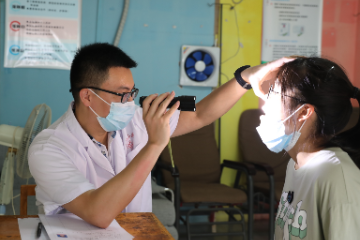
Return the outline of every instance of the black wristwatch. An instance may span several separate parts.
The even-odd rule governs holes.
[[[248,90],[252,89],[252,88],[251,84],[246,82],[241,76],[241,72],[250,67],[251,67],[250,65],[247,65],[243,66],[237,69],[234,74],[235,78],[240,85],[241,86],[246,89]]]

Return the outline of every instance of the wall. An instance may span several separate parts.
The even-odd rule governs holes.
[[[345,69],[350,79],[355,86],[360,88],[360,73],[358,69],[360,62],[360,0],[324,0],[323,18],[322,41],[322,56],[341,64]],[[352,100],[354,106],[358,105],[356,100]]]
[[[235,5],[235,9],[231,10],[230,5],[234,6],[234,1],[230,0],[220,0],[223,5],[222,18],[219,20],[222,21],[222,61],[230,59],[222,65],[221,83],[223,84],[233,77],[233,73],[238,67],[249,64],[253,66],[260,63],[262,18],[262,0],[243,1],[239,4]],[[360,88],[360,72],[358,68],[360,61],[360,0],[324,0],[322,35],[322,56],[328,58],[341,64],[345,69],[351,81],[356,87]],[[241,113],[245,110],[251,108],[258,108],[259,99],[250,90],[230,111],[221,118],[221,160],[227,159],[237,161],[241,161],[241,149],[238,148],[238,123]],[[235,172],[227,169],[222,178],[222,182],[229,185],[233,184]],[[239,41],[241,42],[240,49],[237,53],[236,49]],[[357,100],[352,100],[354,106],[358,106]],[[238,25],[235,22],[235,11],[236,9]],[[239,33],[236,32],[238,27]]]
[[[182,44],[212,46],[214,42],[214,7],[209,7],[208,3],[215,2],[206,0],[184,0],[180,1],[172,0],[130,0],[128,16],[119,46],[138,63],[138,67],[132,70],[136,85],[140,90],[139,96],[175,90],[177,95],[195,95],[199,101],[211,92],[212,88],[179,87],[179,72],[180,48]],[[45,103],[50,106],[53,112],[53,121],[60,117],[67,109],[72,97],[69,91],[69,70],[63,70],[14,68],[3,68],[4,44],[5,0],[0,0],[0,24],[1,28],[0,37],[0,124],[6,124],[24,126],[29,115],[34,106],[41,103]],[[82,13],[81,44],[83,45],[95,42],[107,42],[112,43],[116,32],[121,15],[123,5],[123,1],[115,0],[82,0]]]
[[[237,68],[246,65],[254,66],[260,64],[261,58],[261,39],[262,17],[262,0],[240,1],[222,0],[219,2],[223,4],[221,23],[222,29],[222,50],[221,54],[222,58],[222,67],[221,83],[223,84],[233,78],[233,74]],[[251,89],[240,99],[232,109],[221,118],[220,144],[221,144],[221,159],[240,161],[240,150],[238,146],[238,126],[240,115],[245,110],[258,107],[258,96],[257,98]],[[235,179],[235,170],[225,169],[222,178],[222,183],[232,186]],[[231,5],[236,7],[230,10]],[[234,2],[241,2],[235,5]]]
[[[355,16],[356,14],[356,24],[357,24],[355,29],[356,33],[356,37],[355,48],[356,46],[355,53],[356,51],[355,58],[355,67],[354,72],[355,70],[354,81],[354,85],[359,88],[360,88],[360,71],[358,71],[358,66],[360,66],[360,0],[359,0],[357,6],[358,4],[358,7]],[[355,103],[355,100],[353,100],[353,105],[360,105],[357,103]]]

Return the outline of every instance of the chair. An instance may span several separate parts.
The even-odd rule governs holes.
[[[174,227],[175,219],[174,194],[172,190],[161,186],[157,185],[154,179],[153,178],[151,182],[152,188],[152,211],[159,220],[165,227],[170,233],[173,237],[176,240],[178,239],[178,233],[176,228]],[[170,199],[168,199],[168,194],[169,196]]]
[[[176,165],[174,170],[171,166],[170,154],[167,147],[162,153],[156,166],[162,169],[164,185],[174,190],[175,194],[176,224],[178,231],[180,219],[187,225],[188,240],[193,236],[238,235],[245,237],[244,229],[245,224],[242,212],[234,206],[241,207],[241,210],[246,210],[249,215],[248,222],[248,239],[252,239],[253,218],[252,181],[252,176],[256,173],[254,167],[250,164],[246,164],[225,160],[221,165],[219,154],[214,135],[214,123],[191,133],[171,139],[172,151]],[[243,232],[229,233],[220,233],[192,234],[190,227],[192,225],[189,221],[190,215],[208,215],[217,210],[225,211],[229,215],[230,221],[226,224],[241,224]],[[232,188],[220,183],[220,179],[223,168],[229,168],[237,170],[236,180]],[[180,208],[180,204],[183,206],[190,206],[196,208],[186,212],[186,220],[181,217]],[[247,178],[247,185],[246,189],[240,189],[239,185],[239,181],[241,174],[245,174]],[[237,222],[234,216],[235,213],[241,215],[241,220]],[[221,223],[205,223],[209,225],[219,224]],[[199,208],[203,206],[208,209]],[[223,206],[229,206],[225,209]]]
[[[20,194],[20,215],[27,215],[27,197],[30,196],[35,196],[35,189],[36,185],[34,184],[32,185],[21,185]]]
[[[344,131],[348,130],[356,125],[358,121],[359,117],[359,107],[354,107],[353,110],[352,115],[351,113],[350,119],[348,123],[345,127],[341,132]]]
[[[264,114],[262,110],[258,109],[251,109],[243,112],[240,117],[239,126],[239,147],[242,158],[244,162],[253,164],[256,168],[256,174],[253,178],[254,192],[254,212],[264,213],[269,213],[269,239],[273,239],[275,227],[275,210],[278,205],[274,202],[280,200],[285,180],[286,170],[290,157],[285,151],[278,153],[271,152],[262,141],[255,128],[260,125],[260,116]]]

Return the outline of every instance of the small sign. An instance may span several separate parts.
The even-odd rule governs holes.
[[[70,69],[71,64],[77,49],[80,47],[81,17],[81,0],[6,0],[6,11],[4,67],[11,68],[43,68]]]
[[[263,26],[262,49],[262,62],[266,62],[281,58],[281,57],[294,55],[309,56],[313,55],[320,56],[321,45],[323,0],[263,0]]]

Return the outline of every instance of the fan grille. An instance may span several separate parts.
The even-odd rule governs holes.
[[[211,75],[214,71],[214,65],[213,60],[210,54],[204,51],[200,50],[198,50],[191,52],[186,58],[184,66],[186,75],[193,81],[198,82],[202,82],[207,80]],[[200,68],[197,66],[201,66]],[[203,68],[201,67],[204,66]]]
[[[31,177],[31,175],[28,164],[28,158],[27,156],[29,147],[31,143],[37,134],[50,125],[51,119],[51,109],[45,104],[42,104],[35,106],[28,119],[24,128],[23,134],[19,148],[16,158],[17,174],[22,178],[26,179]]]

